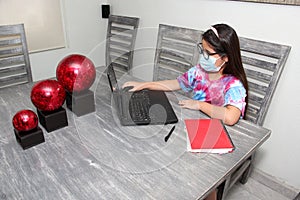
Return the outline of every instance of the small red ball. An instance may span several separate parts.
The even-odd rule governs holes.
[[[35,129],[38,125],[38,118],[34,111],[28,110],[22,110],[18,112],[14,115],[12,122],[15,129],[19,131],[29,131]]]
[[[44,80],[34,85],[31,91],[31,100],[32,102],[39,110],[44,111],[52,111],[57,109],[62,106],[65,100],[66,96],[65,90],[61,84],[58,81],[54,80]]]
[[[95,81],[96,73],[95,67],[93,63],[90,59],[85,56],[77,54],[72,54],[68,56],[67,56],[60,61],[57,67],[56,72],[56,76],[57,80],[61,83],[66,90],[72,93],[73,92],[80,92],[89,89],[94,82]]]

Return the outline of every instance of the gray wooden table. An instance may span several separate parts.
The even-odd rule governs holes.
[[[177,104],[178,100],[185,98],[175,93],[167,93],[179,119],[174,132],[167,143],[163,140],[173,125],[164,125],[129,127],[123,127],[119,124],[117,116],[113,108],[110,92],[106,76],[99,68],[97,78],[91,89],[95,92],[96,112],[79,117],[67,110],[69,126],[60,129],[49,133],[44,130],[45,142],[29,149],[23,150],[16,140],[13,131],[12,118],[17,111],[24,109],[36,110],[30,100],[30,92],[33,84],[27,84],[0,90],[0,199],[38,199],[149,199],[201,199],[223,182],[228,175],[270,136],[271,131],[242,120],[234,126],[227,128],[236,148],[234,152],[222,155],[215,154],[193,153],[186,152],[186,132],[183,120],[187,118],[198,118],[205,117],[202,113],[180,108]]]

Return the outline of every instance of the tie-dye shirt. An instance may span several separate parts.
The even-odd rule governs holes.
[[[231,105],[236,107],[241,110],[242,116],[241,114],[241,118],[244,114],[246,104],[245,99],[246,95],[246,91],[243,85],[240,80],[235,77],[231,75],[223,75],[220,79],[214,80],[209,80],[208,74],[199,66],[201,65],[196,65],[190,69],[182,75],[177,78],[181,88],[186,92],[193,92],[193,99],[210,103],[217,106],[222,106]]]

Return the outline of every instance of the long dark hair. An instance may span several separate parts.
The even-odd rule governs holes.
[[[246,90],[246,109],[248,104],[248,84],[244,68],[242,63],[241,56],[240,45],[238,37],[234,29],[228,25],[224,24],[217,24],[212,27],[215,28],[217,33],[216,33],[211,29],[207,30],[202,36],[202,39],[206,41],[219,55],[228,57],[228,61],[225,65],[223,70],[223,74],[229,74],[234,76],[240,80]],[[246,114],[246,110],[245,108],[244,119]]]

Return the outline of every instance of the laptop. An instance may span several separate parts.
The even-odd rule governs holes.
[[[112,65],[110,65],[107,70],[107,75],[112,93],[113,98],[116,109],[117,110],[119,119],[121,124],[125,126],[141,125],[158,124],[166,124],[175,123],[179,121],[165,93],[162,91],[144,90],[132,92],[129,92],[130,88],[121,89],[118,85],[116,76]]]

